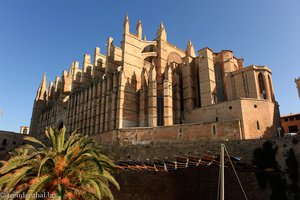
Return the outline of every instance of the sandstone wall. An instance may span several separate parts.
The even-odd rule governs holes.
[[[0,148],[4,148],[9,151],[10,151],[19,146],[23,144],[23,137],[26,136],[21,134],[8,131],[1,131],[0,129]]]
[[[174,156],[192,155],[201,156],[203,153],[216,154],[220,151],[221,142],[225,144],[231,156],[240,156],[242,162],[254,165],[258,167],[257,173],[251,172],[239,171],[238,173],[247,195],[249,199],[268,200],[296,199],[300,197],[299,183],[300,137],[289,137],[285,138],[274,138],[270,140],[263,139],[236,141],[211,141],[155,143],[144,145],[116,146],[110,146],[104,147],[104,152],[117,161],[124,161],[128,160],[141,162],[157,160],[175,160]],[[117,171],[115,175],[121,186],[121,191],[113,191],[117,199],[137,199],[141,200],[156,199],[175,199],[179,200],[188,199],[216,199],[218,179],[218,167],[211,167],[191,168],[164,173],[143,172],[126,170],[122,171]],[[237,200],[244,199],[232,171],[226,168],[225,176],[226,184],[226,199]],[[262,172],[264,168],[269,168],[270,173]],[[298,197],[294,196],[298,191]],[[273,173],[270,169],[274,169]]]
[[[107,145],[112,144],[124,145],[147,144],[159,142],[182,142],[202,140],[237,140],[241,139],[240,124],[241,123],[237,120],[233,121],[227,121],[211,123],[191,124],[186,124],[169,126],[165,126],[153,128],[124,128],[119,130],[106,132],[101,134],[98,134],[93,136],[99,144]]]
[[[278,134],[277,128],[281,126],[279,111],[277,105],[272,102],[268,101],[253,99],[242,99],[241,101],[243,121],[244,132],[245,134],[244,139],[253,139],[262,137],[269,138],[273,137],[273,136]]]
[[[165,173],[161,172],[160,173],[124,171],[120,171],[114,174],[121,186],[121,190],[119,191],[113,189],[113,193],[116,200],[200,200],[213,200],[217,199],[218,183],[218,168],[202,167],[199,168],[192,168]],[[270,193],[270,190],[263,190],[256,184],[255,176],[251,173],[243,173],[238,175],[243,183],[247,183],[244,186],[248,199],[263,200],[267,200]],[[236,200],[244,199],[242,192],[232,170],[226,169],[225,186],[225,199]]]
[[[4,160],[8,158],[8,152],[11,151],[17,147],[23,144],[23,137],[27,135],[24,135],[8,131],[4,131],[0,130],[0,160]]]

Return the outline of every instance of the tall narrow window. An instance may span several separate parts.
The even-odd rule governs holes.
[[[195,97],[195,107],[201,107],[201,95],[200,82],[199,71],[197,68],[196,72],[196,76],[195,80],[196,82],[195,86],[196,90],[195,94],[196,92]]]
[[[216,84],[217,96],[217,102],[221,102],[225,101],[224,85],[223,80],[222,68],[220,63],[216,63],[214,67],[215,77]]]
[[[183,80],[182,73],[180,70],[179,77],[179,85],[180,99],[180,111],[183,112],[184,110],[184,102],[183,87]]]
[[[266,99],[266,95],[265,86],[264,78],[262,73],[259,73],[258,78],[259,84],[260,98],[265,99]]]
[[[257,130],[260,130],[260,125],[259,121],[256,122]]]
[[[212,134],[215,135],[217,134],[216,127],[216,125],[214,123],[212,126]]]
[[[268,75],[268,79],[270,91],[271,99],[273,103],[275,101],[274,96],[273,89],[271,81],[270,75]]]
[[[158,126],[162,126],[165,124],[163,123],[164,117],[164,108],[163,95],[159,94],[157,97],[157,124]]]
[[[182,73],[180,70],[179,75],[179,87],[180,103],[180,124],[182,124],[184,119],[183,113],[184,111],[184,100],[183,89],[184,91],[183,86],[183,80]]]

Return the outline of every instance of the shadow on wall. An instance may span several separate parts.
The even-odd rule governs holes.
[[[286,165],[287,167],[286,172],[287,176],[284,175],[281,170],[276,159],[277,149],[278,151],[278,146],[274,144],[274,148],[272,142],[266,141],[263,146],[254,150],[253,155],[254,157],[253,164],[256,165],[259,170],[256,173],[256,178],[259,185],[262,189],[271,189],[271,194],[269,199],[272,200],[289,200],[287,199],[295,200],[299,199],[300,195],[299,196],[300,192],[298,184],[299,176],[298,162],[294,152],[293,148],[291,148],[287,151],[286,158]]]
[[[277,127],[282,127],[281,123],[279,110],[278,103],[276,102],[274,102],[274,108],[273,117],[273,121],[272,126],[267,127],[263,135],[263,138],[270,138],[277,137],[281,137],[283,136],[283,132],[281,130],[280,136],[279,136]]]
[[[299,165],[293,148],[290,148],[287,152],[286,158],[286,162],[287,168],[286,170],[288,177],[287,192],[288,196],[290,196],[292,200],[293,199],[297,200],[300,199],[300,195],[299,182]]]
[[[121,77],[123,73],[123,77],[121,78],[126,78],[127,80],[124,90],[125,94],[124,95],[124,102],[122,106],[122,108],[124,108],[123,118],[124,122],[123,126],[126,127],[136,127],[138,126],[137,122],[138,120],[139,104],[137,92],[137,77],[134,71],[133,75],[130,78],[125,76],[124,72],[120,75]]]

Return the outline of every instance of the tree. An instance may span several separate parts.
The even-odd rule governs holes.
[[[114,199],[108,184],[115,185],[119,190],[119,185],[110,172],[115,166],[113,162],[107,157],[101,153],[101,148],[90,138],[81,135],[74,131],[66,141],[65,139],[65,127],[59,130],[50,128],[46,130],[45,134],[51,146],[47,146],[39,140],[28,136],[23,138],[31,143],[27,144],[15,150],[13,156],[7,161],[1,161],[3,166],[0,169],[0,190],[6,194],[22,195],[26,194],[25,200],[35,199],[36,196],[45,196],[60,200],[69,199],[102,199],[107,196],[110,199]],[[5,195],[3,199],[15,199],[11,196]]]

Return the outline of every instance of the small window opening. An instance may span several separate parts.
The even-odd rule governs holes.
[[[260,130],[260,126],[259,121],[256,122],[257,128],[257,130]]]
[[[216,125],[213,125],[212,128],[212,134],[215,135],[216,135]]]
[[[8,145],[7,144],[7,139],[3,139],[2,144],[4,146]]]

